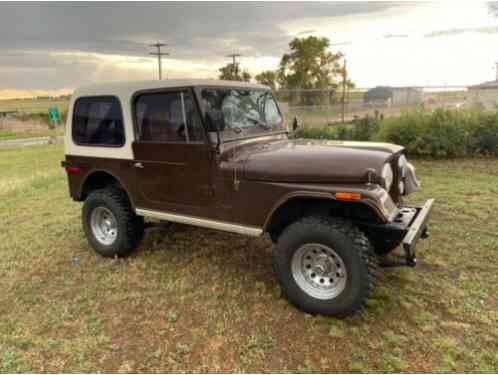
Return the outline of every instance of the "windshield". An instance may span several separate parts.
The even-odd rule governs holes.
[[[201,103],[204,112],[210,110],[222,111],[225,124],[225,128],[221,133],[222,139],[231,139],[260,133],[284,130],[282,117],[271,92],[267,90],[237,88],[203,88],[201,91]]]

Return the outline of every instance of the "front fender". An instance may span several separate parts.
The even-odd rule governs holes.
[[[314,190],[299,190],[286,193],[277,201],[269,211],[266,217],[263,227],[264,231],[269,231],[275,218],[283,208],[294,202],[299,201],[306,205],[306,202],[324,202],[316,207],[344,207],[348,206],[363,207],[372,212],[376,220],[380,223],[389,223],[395,218],[398,212],[398,208],[384,189],[377,185],[372,185],[367,187],[349,186],[340,186],[328,187],[325,189],[321,186],[322,191]],[[342,198],[340,193],[351,193],[355,198],[350,200]]]

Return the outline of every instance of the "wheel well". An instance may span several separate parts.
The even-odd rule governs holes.
[[[101,171],[91,173],[87,178],[86,178],[82,188],[81,193],[80,199],[85,200],[86,198],[92,191],[110,186],[114,186],[116,187],[123,188],[119,180],[107,172]]]
[[[361,202],[352,202],[338,201],[330,199],[316,198],[301,198],[297,197],[289,200],[282,204],[272,215],[264,230],[270,234],[272,238],[278,237],[282,230],[290,224],[302,217],[313,215],[322,215],[327,216],[340,217],[352,220],[376,222],[379,222],[379,218],[374,210],[366,204]]]

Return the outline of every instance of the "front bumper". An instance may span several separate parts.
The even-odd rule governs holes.
[[[434,199],[430,199],[420,208],[414,207],[417,211],[415,216],[407,230],[402,242],[405,254],[407,265],[412,266],[416,266],[416,246],[417,242],[421,237],[425,239],[428,235],[427,228],[427,223],[433,207]]]
[[[429,199],[420,207],[405,204],[398,206],[398,213],[392,222],[385,224],[360,223],[363,228],[374,237],[381,238],[385,241],[398,244],[402,243],[405,257],[405,262],[400,264],[396,263],[393,265],[399,265],[416,266],[416,246],[419,239],[428,237],[427,224],[434,205],[434,199]]]

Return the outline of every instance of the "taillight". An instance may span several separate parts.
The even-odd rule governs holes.
[[[66,170],[68,174],[79,174],[81,170],[80,171],[80,167],[74,166],[65,166],[65,170]]]
[[[71,163],[64,160],[65,161],[61,161],[61,165],[64,169],[65,167],[66,172],[70,174],[79,174],[81,170],[80,167],[72,165]]]

